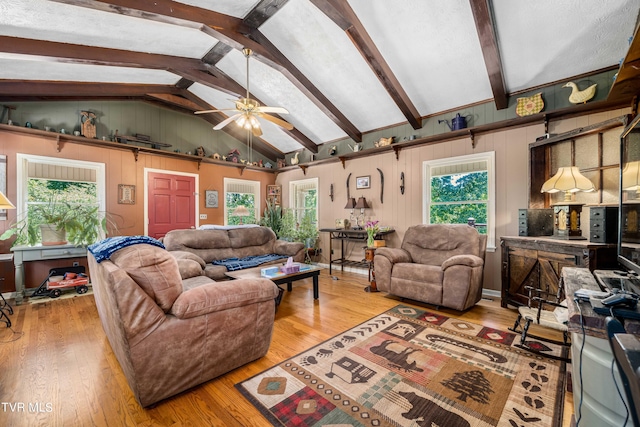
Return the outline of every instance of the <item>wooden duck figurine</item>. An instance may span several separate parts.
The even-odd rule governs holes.
[[[299,157],[298,159],[299,153],[300,152],[296,152],[294,156],[294,157],[291,158],[290,163],[293,165],[297,165],[299,162]]]
[[[569,87],[573,89],[569,97],[569,101],[574,104],[585,103],[594,97],[596,89],[597,84],[594,84],[585,89],[580,91],[575,83],[569,82],[562,86],[564,87]]]

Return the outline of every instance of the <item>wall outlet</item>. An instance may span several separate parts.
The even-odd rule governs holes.
[[[200,214],[199,217],[201,219],[207,219],[207,214]]]

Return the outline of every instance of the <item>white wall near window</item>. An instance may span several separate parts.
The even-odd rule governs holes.
[[[431,177],[441,175],[448,173],[464,173],[474,171],[486,170],[488,175],[487,184],[487,191],[488,195],[487,206],[487,251],[495,251],[495,169],[495,151],[481,153],[461,156],[427,161],[423,162],[423,223],[430,223],[431,183]]]

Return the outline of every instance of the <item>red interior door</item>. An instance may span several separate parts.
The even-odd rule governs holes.
[[[196,219],[195,214],[195,177],[151,172],[148,175],[148,210],[149,214],[148,235],[155,238],[163,237],[169,230],[194,228]]]

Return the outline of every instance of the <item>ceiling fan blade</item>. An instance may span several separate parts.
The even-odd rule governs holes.
[[[268,113],[285,114],[289,114],[288,110],[282,107],[281,107],[260,106],[257,110],[262,113]]]
[[[288,130],[292,130],[294,127],[293,125],[281,119],[272,116],[267,114],[259,114],[260,117],[265,119],[275,124]]]
[[[242,114],[238,113],[224,120],[218,124],[214,127],[212,128],[215,130],[219,130],[221,129],[241,115]]]

